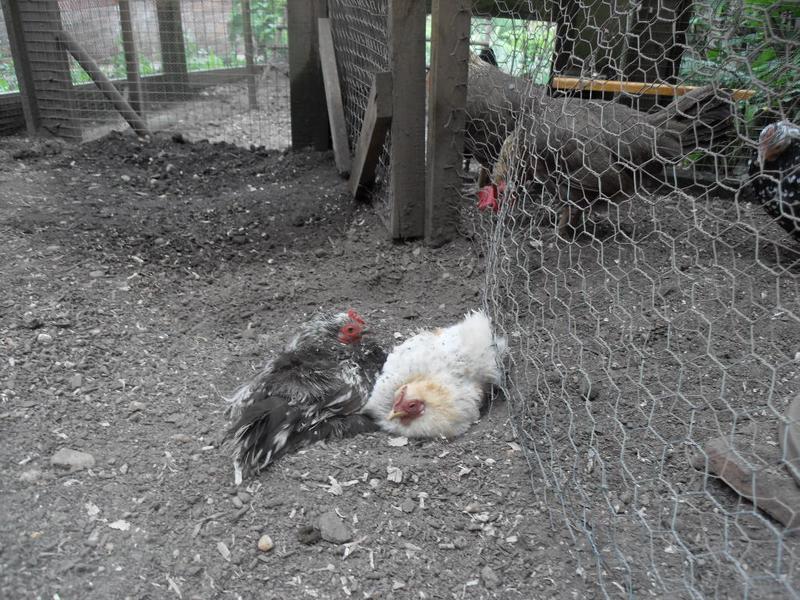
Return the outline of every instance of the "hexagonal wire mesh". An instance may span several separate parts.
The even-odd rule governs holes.
[[[799,597],[800,544],[780,522],[728,487],[719,476],[723,449],[785,481],[788,496],[767,488],[748,470],[741,475],[740,491],[758,491],[778,501],[774,512],[798,527],[797,489],[784,468],[778,426],[790,401],[800,390],[799,243],[753,195],[747,165],[764,125],[782,119],[800,123],[800,10],[796,3],[749,0],[692,3],[670,0],[563,0],[512,4],[527,14],[474,16],[472,39],[484,45],[483,58],[470,57],[466,149],[483,190],[468,176],[462,199],[463,212],[485,244],[487,259],[486,306],[512,344],[507,389],[512,419],[530,464],[534,490],[557,529],[573,546],[576,573],[603,596],[714,597]],[[631,93],[620,81],[701,86],[682,96]],[[797,153],[793,167],[784,172],[781,186],[800,203]],[[574,93],[572,78],[594,82],[595,92]]]
[[[60,29],[67,31],[129,102],[144,117],[150,130],[180,131],[190,139],[201,139],[285,149],[290,143],[288,44],[286,28],[286,0],[250,0],[253,46],[254,76],[248,79],[241,0],[68,0],[20,4],[31,40],[50,39]],[[110,101],[98,90],[89,74],[71,56],[64,69],[52,68],[52,86],[38,94],[47,115],[57,122],[69,122],[84,140],[98,137],[111,130],[128,128]],[[65,59],[31,41],[29,48],[31,60],[45,70]],[[125,50],[125,36],[129,36],[137,74],[140,79],[141,100],[137,101]],[[0,74],[11,69],[10,53],[4,53],[0,42]],[[16,92],[16,79],[4,88],[0,84],[0,92]]]
[[[342,92],[346,124],[351,150],[356,147],[367,106],[374,73],[389,71],[388,22],[388,0],[329,0],[328,8]],[[388,135],[377,166],[375,184],[371,189],[371,196],[380,214],[387,217],[389,209],[389,191],[388,179],[390,139]]]

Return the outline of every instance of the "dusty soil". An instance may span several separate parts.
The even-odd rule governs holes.
[[[601,593],[585,570],[593,556],[583,541],[550,522],[532,491],[530,469],[513,437],[504,404],[496,402],[486,418],[460,439],[391,446],[387,435],[377,434],[307,448],[236,489],[231,462],[219,445],[224,424],[222,396],[251,375],[302,318],[319,308],[357,308],[387,346],[421,326],[446,324],[480,303],[483,275],[479,245],[465,239],[433,251],[418,244],[391,245],[371,208],[352,204],[328,154],[248,151],[225,144],[187,143],[164,136],[142,144],[129,136],[114,135],[79,147],[34,147],[26,140],[4,141],[0,151],[0,228],[4,259],[0,268],[0,593],[2,598],[591,598]],[[307,543],[301,529],[327,511],[336,511],[352,537],[352,544]],[[65,448],[92,454],[94,465],[74,472],[50,464],[55,453]],[[274,549],[260,553],[256,543],[264,533],[272,537]],[[402,469],[402,482],[388,480],[388,466]]]
[[[282,149],[290,147],[291,139],[288,68],[279,62],[265,67],[255,80],[257,107],[250,108],[247,84],[245,80],[202,88],[189,98],[155,94],[148,101],[144,115],[151,131],[180,131],[186,139],[197,141],[206,139],[212,142],[223,141],[244,147],[263,146],[269,149]],[[90,89],[78,94],[76,100],[79,106],[74,115],[81,123],[84,141],[91,141],[104,137],[112,131],[129,131],[129,126],[96,90]]]

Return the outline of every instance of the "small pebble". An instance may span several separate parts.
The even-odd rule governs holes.
[[[20,474],[19,479],[24,482],[28,483],[32,483],[38,481],[42,474],[41,470],[34,468],[25,471]]]
[[[89,273],[90,278],[100,278],[104,276],[105,275],[105,271],[101,270],[94,270]]]
[[[241,499],[237,496],[234,496],[231,501],[234,506],[235,507],[240,509],[244,505]]]
[[[265,553],[271,551],[274,547],[274,543],[269,535],[264,534],[259,538],[257,546],[260,551]]]
[[[417,507],[417,503],[410,499],[405,499],[400,505],[401,510],[406,513],[412,513]]]
[[[74,390],[82,387],[82,374],[76,374],[71,376],[68,382],[69,388],[70,390]]]
[[[501,584],[501,580],[494,570],[490,566],[486,566],[481,570],[480,574],[485,586],[490,589],[496,588]]]
[[[69,469],[73,471],[94,467],[95,463],[95,459],[91,454],[66,448],[61,448],[55,453],[51,459],[51,464],[54,466]]]
[[[320,516],[318,524],[318,528],[322,539],[331,543],[338,544],[342,544],[352,540],[352,533],[348,527],[342,521],[334,511],[329,511]]]
[[[171,436],[171,440],[181,443],[187,443],[192,441],[192,437],[186,434],[180,433]]]
[[[127,183],[131,181],[131,177],[123,174],[121,177],[121,180],[126,183]]]
[[[51,335],[46,333],[40,333],[37,337],[37,342],[44,345],[48,345],[52,343],[53,339]]]

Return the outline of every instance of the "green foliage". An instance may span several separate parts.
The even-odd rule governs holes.
[[[269,47],[273,45],[280,45],[282,40],[282,27],[284,23],[286,0],[251,0],[251,23],[257,54],[265,58]],[[243,38],[243,21],[240,0],[234,0],[229,21],[229,36],[233,45]]]
[[[19,90],[19,87],[12,57],[5,54],[0,48],[0,93],[4,93],[15,92]]]
[[[685,54],[682,64],[682,73],[687,83],[702,84],[713,78],[726,87],[752,89],[757,93],[744,107],[744,114],[748,123],[753,122],[764,110],[781,113],[796,121],[800,115],[800,45],[795,24],[800,17],[800,4],[793,0],[720,0],[695,4],[695,13],[690,26],[690,45],[700,51]]]
[[[555,48],[556,30],[555,23],[495,18],[489,24],[473,19],[473,39],[480,39],[487,34],[499,65],[504,70],[514,75],[529,78],[539,84],[545,84],[549,81],[551,64]]]

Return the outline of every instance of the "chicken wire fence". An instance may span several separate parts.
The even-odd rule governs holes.
[[[90,71],[77,60],[71,48],[46,46],[63,30],[122,94],[124,101],[143,118],[149,131],[178,131],[190,138],[282,149],[290,144],[290,126],[286,0],[42,0],[19,3],[18,9],[24,22],[25,45],[35,73],[50,72],[50,81],[37,81],[37,99],[46,114],[45,124],[52,132],[86,140],[98,137],[112,130],[129,127],[114,104],[97,86]],[[12,61],[4,26],[0,43],[0,106],[5,94],[18,92],[18,74]],[[243,9],[249,9],[252,53],[248,57]]]
[[[748,191],[748,159],[754,155],[761,128],[780,119],[797,122],[800,93],[800,10],[797,3],[747,0],[709,2],[560,0],[512,4],[516,13],[472,15],[472,41],[483,45],[482,59],[470,56],[465,153],[470,160],[460,206],[487,251],[485,303],[510,344],[507,392],[512,420],[530,466],[533,490],[570,555],[547,569],[578,597],[765,598],[800,596],[800,543],[790,528],[800,525],[799,489],[789,474],[780,426],[800,387],[800,245]],[[783,488],[762,487],[763,476],[745,468],[739,475],[739,493],[726,484],[738,475],[727,458],[773,475]],[[758,508],[745,495],[762,494]],[[671,86],[652,95],[656,83]]]
[[[351,149],[356,147],[362,124],[366,111],[374,74],[390,71],[388,36],[388,0],[329,0],[328,9],[340,80],[347,133]],[[375,184],[370,192],[377,209],[384,215],[388,213],[389,191],[389,151],[391,142],[389,133],[381,151],[376,170]]]

